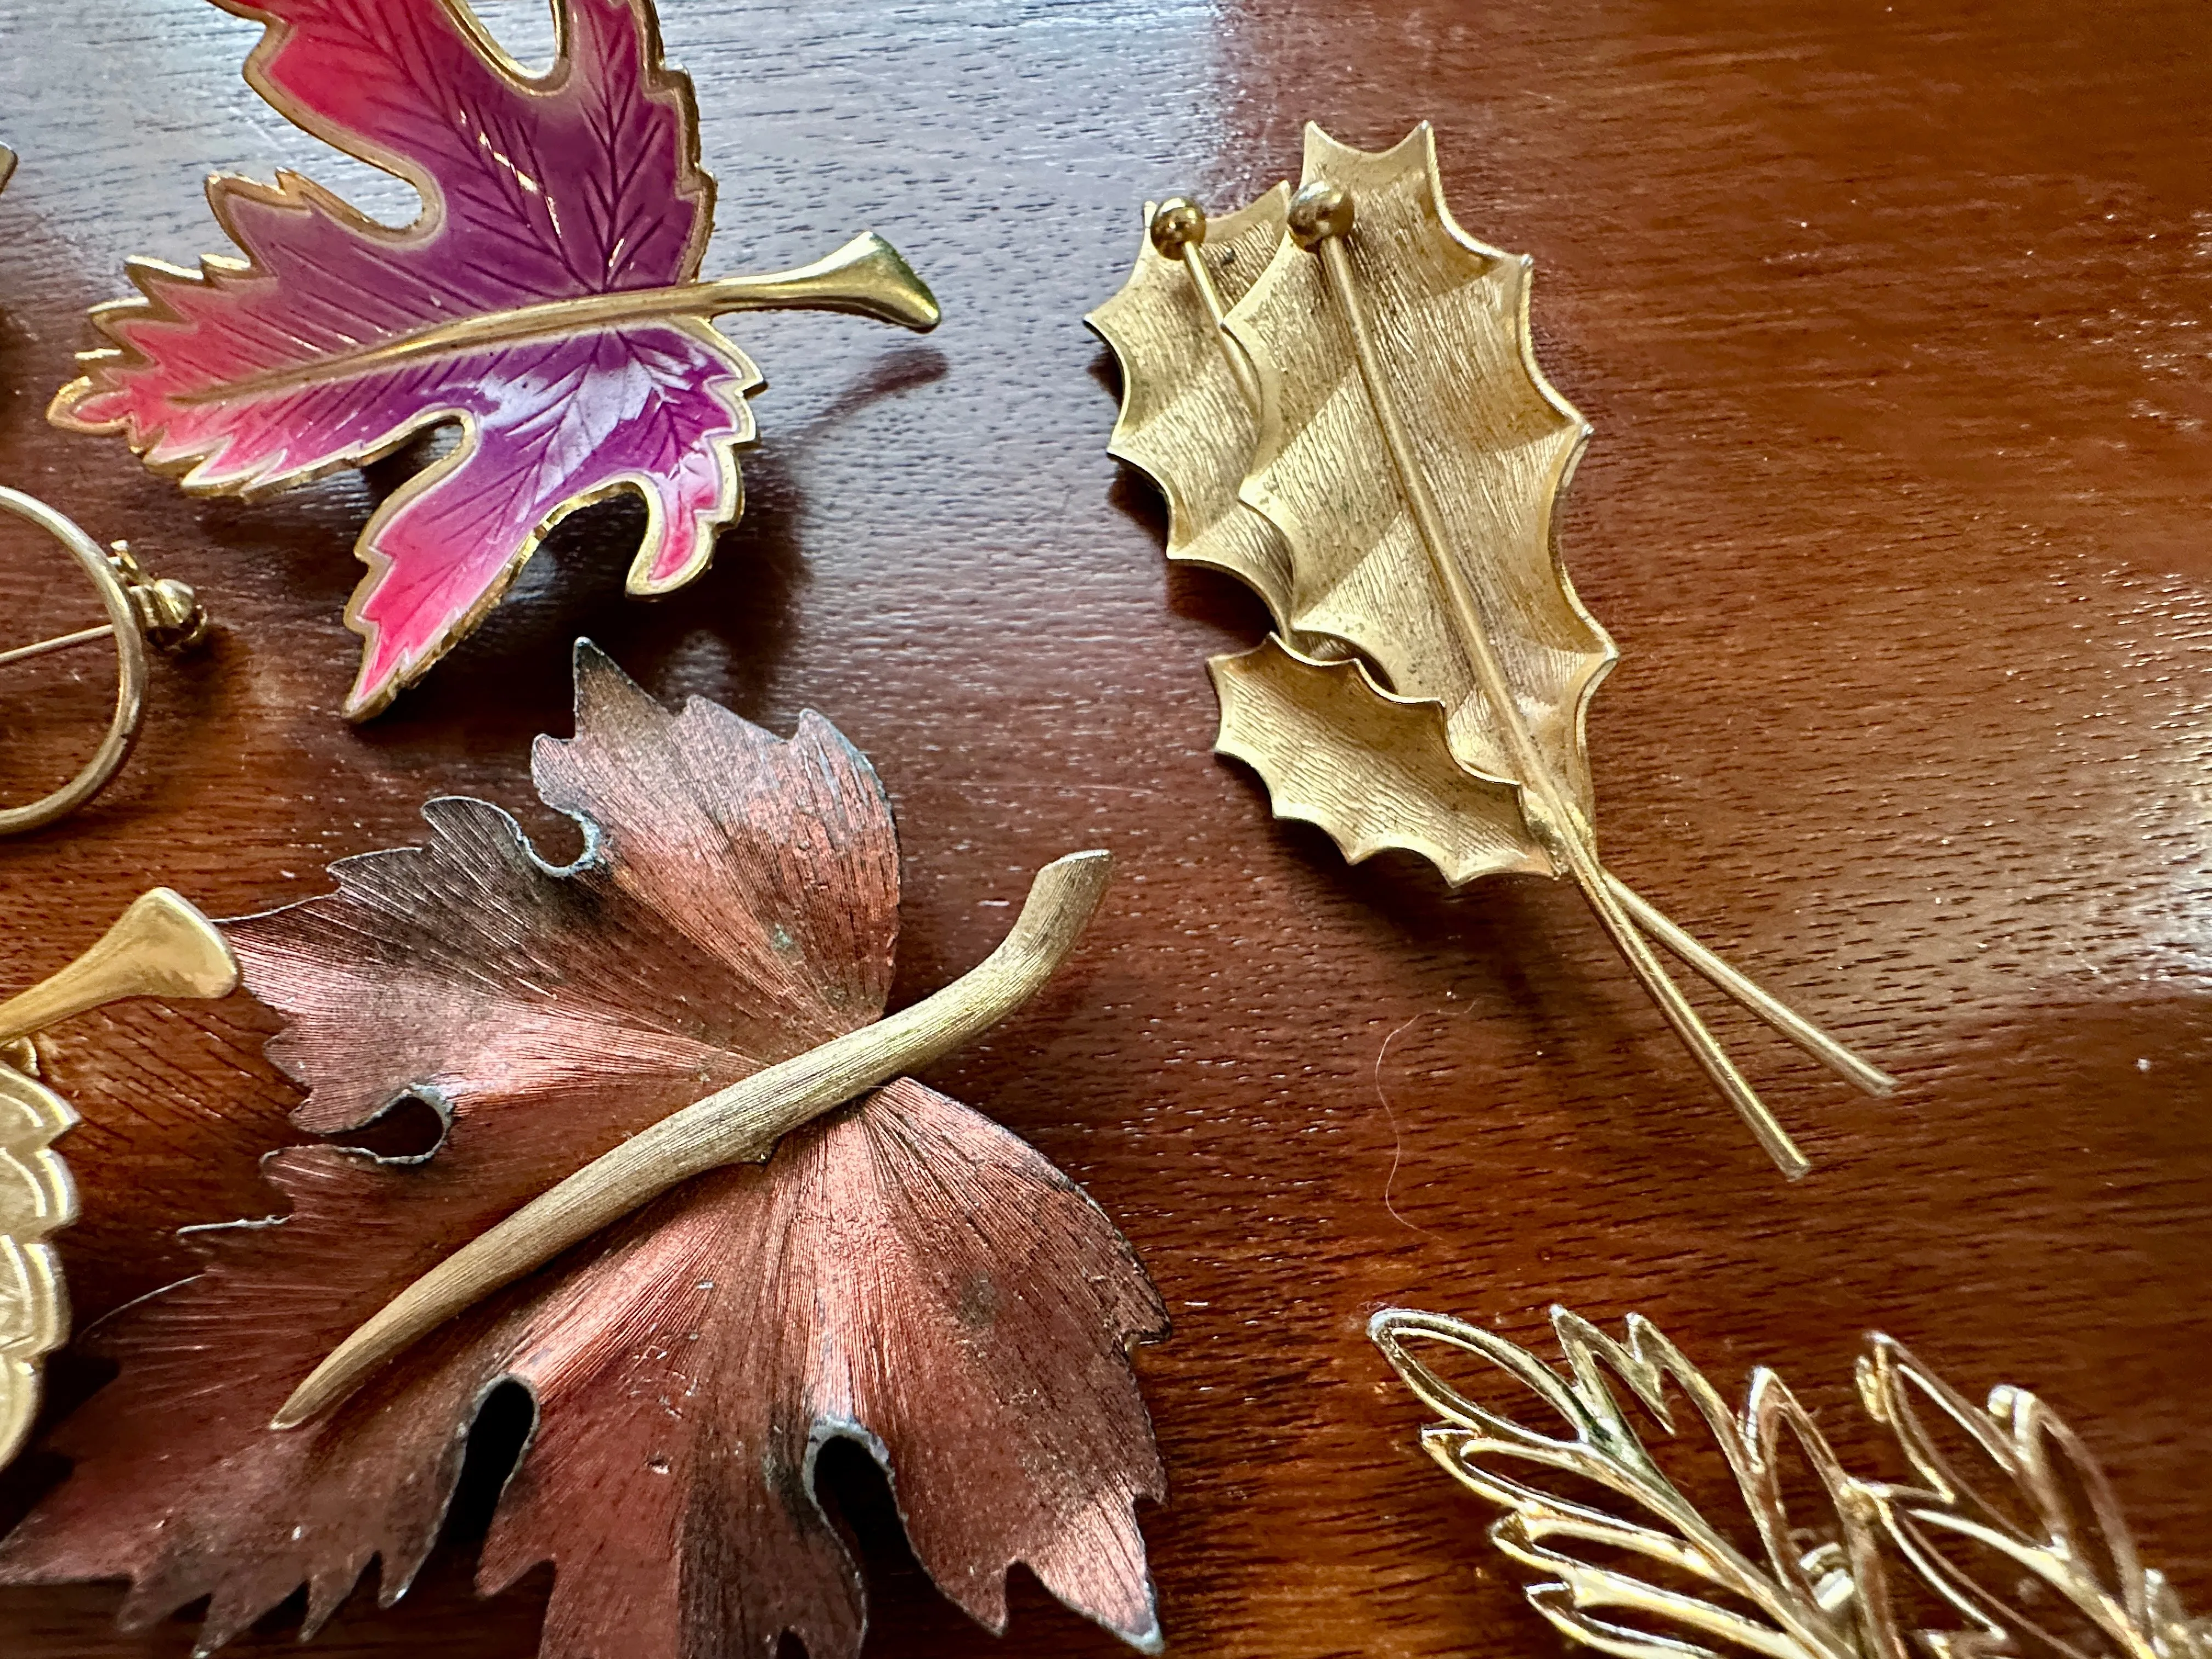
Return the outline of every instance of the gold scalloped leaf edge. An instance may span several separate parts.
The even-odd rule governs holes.
[[[1364,235],[1347,245],[1398,406],[1438,503],[1453,560],[1473,589],[1491,641],[1539,748],[1582,814],[1594,821],[1585,726],[1587,708],[1619,652],[1574,589],[1558,545],[1558,510],[1590,429],[1537,365],[1528,313],[1533,262],[1470,236],[1449,213],[1430,126],[1424,122],[1389,149],[1370,152],[1339,143],[1314,124],[1306,128],[1303,180],[1344,185],[1358,198]],[[1394,466],[1321,262],[1286,240],[1225,319],[1263,386],[1263,414],[1239,498],[1271,523],[1291,556],[1293,635],[1322,635],[1346,641],[1396,693],[1442,702],[1455,757],[1476,775],[1509,775],[1510,750],[1479,686]]]
[[[1121,398],[1108,453],[1145,472],[1167,502],[1170,524],[1166,555],[1170,560],[1222,571],[1249,586],[1266,604],[1279,630],[1285,630],[1291,592],[1290,558],[1273,526],[1237,498],[1260,424],[1228,366],[1215,330],[1182,263],[1163,257],[1150,243],[1149,225],[1154,204],[1148,204],[1136,259],[1121,289],[1084,319],[1115,353],[1121,374]],[[1201,251],[1225,306],[1233,306],[1264,270],[1285,234],[1289,185],[1279,183],[1242,209],[1211,219]]]
[[[1275,817],[1314,823],[1329,836],[1349,863],[1358,863],[1388,848],[1410,851],[1431,861],[1455,888],[1486,874],[1511,872],[1553,876],[1557,869],[1528,831],[1516,786],[1471,775],[1453,758],[1439,703],[1398,697],[1382,688],[1358,660],[1323,661],[1299,653],[1273,635],[1253,651],[1215,656],[1208,664],[1222,711],[1215,751],[1250,765],[1267,786]]]
[[[58,1259],[46,1238],[77,1218],[78,1209],[74,1183],[53,1143],[77,1121],[76,1113],[60,1097],[0,1056],[0,1466],[19,1450],[37,1412],[44,1358],[66,1340],[70,1319],[65,1285]]]

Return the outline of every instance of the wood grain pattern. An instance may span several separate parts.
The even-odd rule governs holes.
[[[655,606],[622,600],[617,573],[639,522],[617,507],[569,522],[496,617],[387,719],[347,730],[349,544],[394,473],[339,477],[263,505],[190,502],[113,446],[48,430],[40,413],[127,252],[185,258],[214,244],[196,183],[208,167],[302,167],[396,218],[405,192],[346,169],[266,115],[236,78],[252,28],[191,0],[0,4],[0,122],[23,163],[0,204],[0,472],[197,585],[230,626],[206,659],[159,674],[147,741],[116,788],[69,826],[0,849],[8,982],[47,972],[155,879],[232,915],[321,890],[325,860],[414,836],[422,797],[471,792],[527,812],[526,739],[566,727],[568,640],[586,629],[662,697],[702,690],[781,732],[817,707],[875,760],[895,800],[907,864],[897,1005],[981,956],[1033,867],[1073,844],[1111,847],[1122,874],[1072,969],[1013,1023],[926,1079],[1000,1117],[1081,1180],[1138,1245],[1177,1323],[1140,1361],[1171,1487],[1148,1517],[1170,1650],[1227,1658],[1552,1651],[1553,1638],[1476,1547],[1479,1511],[1413,1449],[1416,1414],[1361,1333],[1376,1305],[1410,1300],[1536,1340],[1553,1297],[1606,1320],[1640,1307],[1724,1381],[1770,1358],[1819,1407],[1841,1407],[1860,1331],[1883,1326],[1964,1389],[2016,1378],[2080,1426],[2185,1595],[2212,1601],[2211,1429],[2192,1398],[2212,1342],[2202,1267],[2212,1248],[2212,981],[2205,698],[2212,465],[2212,217],[2200,110],[2212,21],[2199,7],[1665,0],[1483,8],[1389,0],[668,5],[669,50],[698,80],[708,163],[725,182],[716,270],[786,264],[867,223],[898,243],[946,304],[927,344],[789,316],[736,331],[768,373],[746,517],[700,585]],[[1142,201],[1178,188],[1237,201],[1294,169],[1304,118],[1370,147],[1434,119],[1452,204],[1474,234],[1535,255],[1539,356],[1597,433],[1564,507],[1566,560],[1625,656],[1591,710],[1609,862],[1654,902],[1905,1080],[1890,1100],[1856,1098],[1733,1013],[1717,1018],[1819,1165],[1796,1188],[1764,1167],[1564,888],[1510,881],[1454,898],[1410,859],[1346,868],[1317,830],[1271,823],[1256,783],[1214,758],[1205,655],[1258,637],[1262,617],[1224,578],[1164,568],[1156,502],[1103,457],[1114,405],[1081,316],[1121,282]],[[268,1019],[243,1003],[84,1018],[48,1041],[51,1074],[86,1117],[66,1145],[88,1212],[63,1248],[87,1320],[183,1271],[172,1228],[268,1210],[254,1170],[293,1099],[258,1052]],[[544,1582],[477,1607],[451,1546],[398,1610],[357,1594],[317,1651],[510,1659],[532,1653]],[[115,1634],[112,1587],[0,1594],[0,1650],[14,1659],[173,1659],[191,1627]],[[864,1480],[851,1485],[875,1591],[873,1652],[978,1652],[983,1637],[919,1582]],[[0,688],[9,768],[61,762],[45,724],[97,690]],[[1022,1584],[1001,1653],[1106,1655],[1112,1643]],[[11,629],[62,606],[43,552],[6,540],[0,582]],[[36,1456],[7,1477],[5,1508],[54,1473]],[[501,0],[495,26],[544,27],[524,0]],[[289,1650],[280,1619],[236,1650]]]

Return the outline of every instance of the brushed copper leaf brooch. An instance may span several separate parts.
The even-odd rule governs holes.
[[[887,1017],[900,871],[889,804],[867,762],[817,715],[782,740],[701,699],[671,714],[587,645],[579,647],[576,735],[537,744],[538,793],[584,829],[581,855],[551,867],[499,808],[467,798],[429,802],[428,844],[339,862],[337,892],[222,927],[248,990],[286,1019],[270,1054],[309,1091],[295,1121],[321,1133],[359,1128],[410,1096],[434,1105],[447,1129],[433,1152],[403,1160],[327,1145],[286,1148],[265,1164],[280,1219],[195,1231],[205,1270],[109,1321],[91,1344],[121,1370],[54,1437],[75,1468],[0,1547],[0,1583],[129,1578],[125,1619],[140,1624],[208,1597],[202,1649],[223,1644],[304,1585],[312,1632],[376,1561],[385,1601],[403,1594],[434,1544],[478,1407],[505,1381],[529,1391],[537,1424],[483,1546],[478,1583],[489,1595],[548,1561],[556,1568],[541,1650],[550,1659],[618,1651],[642,1659],[772,1654],[788,1632],[816,1659],[857,1654],[865,1621],[857,1570],[815,1494],[816,1457],[831,1439],[854,1440],[890,1474],[914,1553],[948,1597],[994,1630],[1006,1620],[1006,1571],[1019,1560],[1062,1601],[1146,1651],[1160,1642],[1134,1501],[1162,1496],[1163,1473],[1127,1349],[1164,1334],[1164,1307],[1125,1240],[1075,1183],[1003,1128],[905,1075],[1018,1006],[1067,956],[1104,886],[1106,855],[1081,853],[1044,867],[1006,942],[952,985]]]
[[[1669,1024],[1786,1176],[1803,1175],[1808,1162],[1711,1035],[1659,957],[1662,948],[1858,1087],[1885,1093],[1893,1081],[1696,941],[1604,865],[1598,851],[1584,712],[1618,652],[1577,595],[1555,548],[1553,512],[1589,431],[1535,364],[1527,324],[1529,260],[1480,244],[1455,223],[1444,202],[1431,130],[1425,124],[1387,152],[1363,153],[1308,127],[1304,179],[1215,220],[1182,198],[1152,208],[1136,266],[1121,290],[1087,319],[1118,356],[1124,391],[1110,452],[1152,477],[1170,504],[1169,557],[1234,574],[1266,602],[1275,629],[1259,648],[1211,661],[1222,718],[1216,749],[1258,771],[1279,816],[1317,823],[1353,862],[1391,847],[1425,857],[1455,885],[1504,872],[1571,878]]]
[[[752,361],[712,324],[718,314],[774,308],[836,310],[927,331],[939,320],[937,301],[890,244],[867,233],[811,265],[768,275],[701,281],[698,270],[713,228],[714,181],[699,165],[696,107],[689,79],[664,63],[651,0],[554,0],[559,51],[546,75],[532,77],[495,44],[462,1],[218,0],[268,28],[245,68],[248,82],[280,113],[331,145],[404,179],[422,193],[422,215],[403,229],[377,224],[312,180],[281,173],[273,185],[219,174],[207,185],[214,216],[245,258],[209,255],[196,271],[135,259],[128,271],[140,295],[94,311],[109,345],[87,354],[49,412],[65,428],[122,434],[147,463],[197,493],[256,496],[389,454],[431,427],[458,422],[463,440],[386,498],[361,532],[355,552],[368,568],[345,613],[366,643],[346,714],[372,716],[481,622],[555,523],[579,507],[624,490],[644,500],[647,523],[627,578],[633,595],[667,594],[706,569],[715,533],[743,510],[736,449],[756,439],[748,398],[764,384]]]

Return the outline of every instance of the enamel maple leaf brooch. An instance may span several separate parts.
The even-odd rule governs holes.
[[[756,441],[748,398],[764,384],[750,359],[712,325],[719,314],[775,307],[847,312],[927,331],[939,318],[935,299],[890,244],[868,233],[811,265],[769,275],[699,280],[713,220],[714,179],[700,167],[691,84],[664,63],[650,0],[554,0],[559,50],[549,72],[533,78],[500,50],[459,0],[381,0],[371,6],[308,0],[218,0],[268,30],[246,65],[246,80],[276,110],[314,136],[415,185],[424,208],[404,229],[377,224],[312,180],[281,172],[273,185],[219,174],[207,186],[215,216],[245,258],[208,256],[197,273],[146,259],[128,266],[139,297],[99,307],[93,320],[112,344],[82,356],[82,374],[55,397],[49,417],[75,431],[121,434],[146,462],[196,493],[256,496],[389,454],[430,428],[458,422],[462,440],[385,499],[360,534],[355,552],[368,568],[345,613],[366,644],[345,714],[374,715],[483,620],[553,525],[577,508],[624,490],[642,497],[647,522],[626,580],[632,595],[665,595],[706,569],[715,534],[743,510],[736,449]]]
[[[1426,124],[1387,152],[1361,152],[1308,127],[1304,179],[1213,221],[1182,198],[1152,209],[1136,266],[1121,290],[1088,318],[1120,360],[1124,393],[1110,450],[1157,482],[1170,507],[1168,556],[1237,576],[1267,605],[1275,629],[1259,648],[1211,661],[1222,713],[1217,749],[1260,773],[1278,816],[1318,824],[1354,862],[1389,847],[1424,856],[1455,886],[1504,872],[1570,878],[1675,1032],[1786,1176],[1802,1176],[1809,1163],[1722,1048],[1659,957],[1662,948],[1857,1087],[1887,1093],[1893,1080],[1711,952],[1604,866],[1598,850],[1584,714],[1618,651],[1574,591],[1555,547],[1553,512],[1589,431],[1535,364],[1528,330],[1528,260],[1477,242],[1448,211]]]
[[[403,1594],[435,1540],[478,1409],[502,1383],[528,1390],[536,1424],[484,1540],[478,1583],[491,1595],[545,1562],[556,1569],[541,1650],[546,1659],[771,1657],[787,1632],[815,1659],[855,1656],[865,1625],[857,1568],[816,1496],[817,1456],[832,1439],[855,1441],[887,1470],[915,1554],[948,1597],[994,1630],[1006,1620],[1006,1571],[1020,1561],[1060,1601],[1147,1652],[1161,1639],[1134,1502],[1163,1495],[1163,1470],[1127,1351],[1165,1334],[1164,1307],[1126,1241],[1075,1183],[1006,1129],[903,1074],[977,1034],[1041,989],[1074,945],[1105,884],[1106,854],[1077,854],[1043,868],[1006,941],[967,975],[888,1016],[900,869],[889,804],[866,760],[815,714],[783,740],[702,699],[671,714],[587,645],[579,647],[576,735],[537,744],[538,792],[585,832],[575,862],[549,866],[503,811],[473,799],[430,801],[428,843],[341,861],[336,892],[221,927],[246,988],[287,1021],[269,1052],[308,1091],[295,1121],[324,1134],[357,1129],[410,1097],[434,1106],[446,1133],[428,1155],[393,1159],[336,1145],[293,1146],[266,1161],[278,1219],[194,1230],[204,1270],[106,1321],[89,1344],[120,1372],[53,1437],[74,1470],[0,1547],[0,1583],[130,1579],[125,1621],[142,1625],[206,1597],[203,1652],[229,1640],[302,1587],[312,1632],[376,1562],[386,1602]]]

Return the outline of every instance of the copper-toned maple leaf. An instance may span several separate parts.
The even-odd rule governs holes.
[[[289,1018],[271,1052],[311,1091],[297,1121],[325,1132],[362,1125],[408,1092],[436,1103],[451,1127],[434,1155],[408,1163],[321,1146],[283,1150],[268,1163],[283,1220],[202,1231],[204,1273],[126,1311],[94,1340],[122,1371],[55,1439],[77,1466],[0,1550],[0,1581],[131,1578],[125,1620],[142,1624],[208,1595],[203,1649],[219,1645],[305,1583],[312,1630],[377,1560],[386,1600],[402,1593],[434,1540],[477,1407],[503,1378],[529,1388],[538,1425],[495,1515],[479,1573],[488,1594],[546,1560],[556,1568],[544,1659],[767,1659],[788,1630],[818,1659],[855,1653],[864,1618],[857,1572],[813,1496],[814,1456],[830,1437],[854,1437],[890,1470],[916,1555],[950,1597],[994,1629],[1006,1620],[1005,1572],[1019,1559],[1066,1603],[1149,1650],[1159,1639],[1133,1503],[1164,1480],[1126,1346],[1164,1333],[1164,1309],[1125,1242],[1079,1188],[1023,1143],[963,1106],[905,1079],[786,1138],[771,1161],[697,1177],[440,1329],[333,1412],[295,1431],[266,1426],[289,1392],[337,1341],[455,1246],[670,1109],[878,1018],[889,988],[898,884],[889,807],[866,760],[816,715],[783,741],[702,700],[671,715],[588,647],[580,647],[577,737],[539,742],[533,769],[541,795],[584,824],[585,852],[565,869],[544,865],[506,813],[473,799],[432,801],[430,843],[341,862],[337,893],[228,926],[249,988]]]

